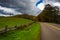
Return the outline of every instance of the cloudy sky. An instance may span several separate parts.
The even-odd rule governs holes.
[[[35,6],[36,2],[38,2],[37,0],[0,0],[0,11],[2,10],[2,12],[0,12],[0,14],[8,15],[8,14],[6,14],[6,13],[13,13],[15,15],[16,13],[19,14],[19,13],[22,14],[22,13],[30,14],[30,15],[38,15],[36,13],[40,11],[40,9]],[[8,11],[9,10],[9,11]],[[5,13],[5,14],[4,14]]]
[[[50,4],[56,6],[60,6],[60,0],[44,0],[45,4]]]
[[[27,14],[36,16],[43,10],[45,6],[43,5],[47,4],[51,4],[52,5],[53,3],[54,6],[60,6],[59,4],[60,4],[59,1],[60,3],[60,0],[43,0],[43,3],[39,3],[37,7],[36,4],[36,3],[42,0],[0,0],[0,13],[1,17],[2,15],[6,16],[5,15],[13,14],[14,15],[26,13]]]

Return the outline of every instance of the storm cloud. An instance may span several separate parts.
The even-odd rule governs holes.
[[[23,14],[17,11],[15,10],[17,9],[9,8],[8,8],[0,6],[0,13],[7,15],[11,15],[10,14],[14,15],[15,13],[15,15],[18,14]]]
[[[36,12],[40,12],[40,9],[37,8],[36,5],[37,0],[0,0],[0,6],[13,9],[17,9],[15,10],[18,11],[18,12],[27,14],[37,16],[39,13]]]
[[[3,13],[1,12],[1,9],[0,9],[0,14],[2,14],[5,13],[6,14],[7,12],[6,9],[11,10],[11,11],[8,12],[9,13],[9,12],[15,15],[16,14],[22,13],[22,14],[29,14],[29,15],[33,15],[36,16],[39,15],[42,10],[41,10],[36,7],[36,4],[39,0],[0,0],[0,6],[1,8],[4,8],[3,10]],[[50,4],[54,6],[56,6],[60,4],[60,0],[43,0],[44,4]],[[14,11],[14,12],[11,12],[11,11]],[[13,9],[13,10],[10,9]],[[7,8],[5,9],[5,8]]]

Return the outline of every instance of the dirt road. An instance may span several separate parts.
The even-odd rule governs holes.
[[[41,27],[41,40],[60,40],[60,28],[59,27],[55,25],[55,26],[51,24],[47,23],[40,23]]]

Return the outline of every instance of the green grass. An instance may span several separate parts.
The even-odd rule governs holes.
[[[9,26],[7,27],[12,27],[16,25],[18,25],[18,26],[22,24],[26,24],[30,22],[32,22],[32,21],[27,19],[21,18],[17,18],[13,17],[11,18],[7,17],[9,18],[5,17],[0,17],[0,28],[2,28],[6,26],[7,25]]]
[[[0,40],[40,40],[38,39],[39,37],[38,38],[40,31],[40,25],[37,21],[37,23],[35,23],[31,25],[27,28],[24,30],[19,30],[11,31],[4,35],[0,35]]]
[[[29,26],[25,29],[23,30],[18,30],[10,31],[7,33],[3,35],[4,34],[0,35],[0,40],[39,40],[40,27],[40,26],[39,22],[37,22]],[[7,27],[12,27],[16,25],[18,25],[18,26],[22,24],[27,24],[33,22],[33,21],[27,19],[21,18],[9,17],[11,18],[7,17],[0,17],[0,28],[2,28],[6,26],[7,25],[9,26]]]

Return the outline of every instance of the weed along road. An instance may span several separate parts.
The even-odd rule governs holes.
[[[52,24],[46,23],[42,23],[41,21],[40,25],[41,23],[41,40],[60,40],[60,28],[59,27],[55,25],[55,26]]]

